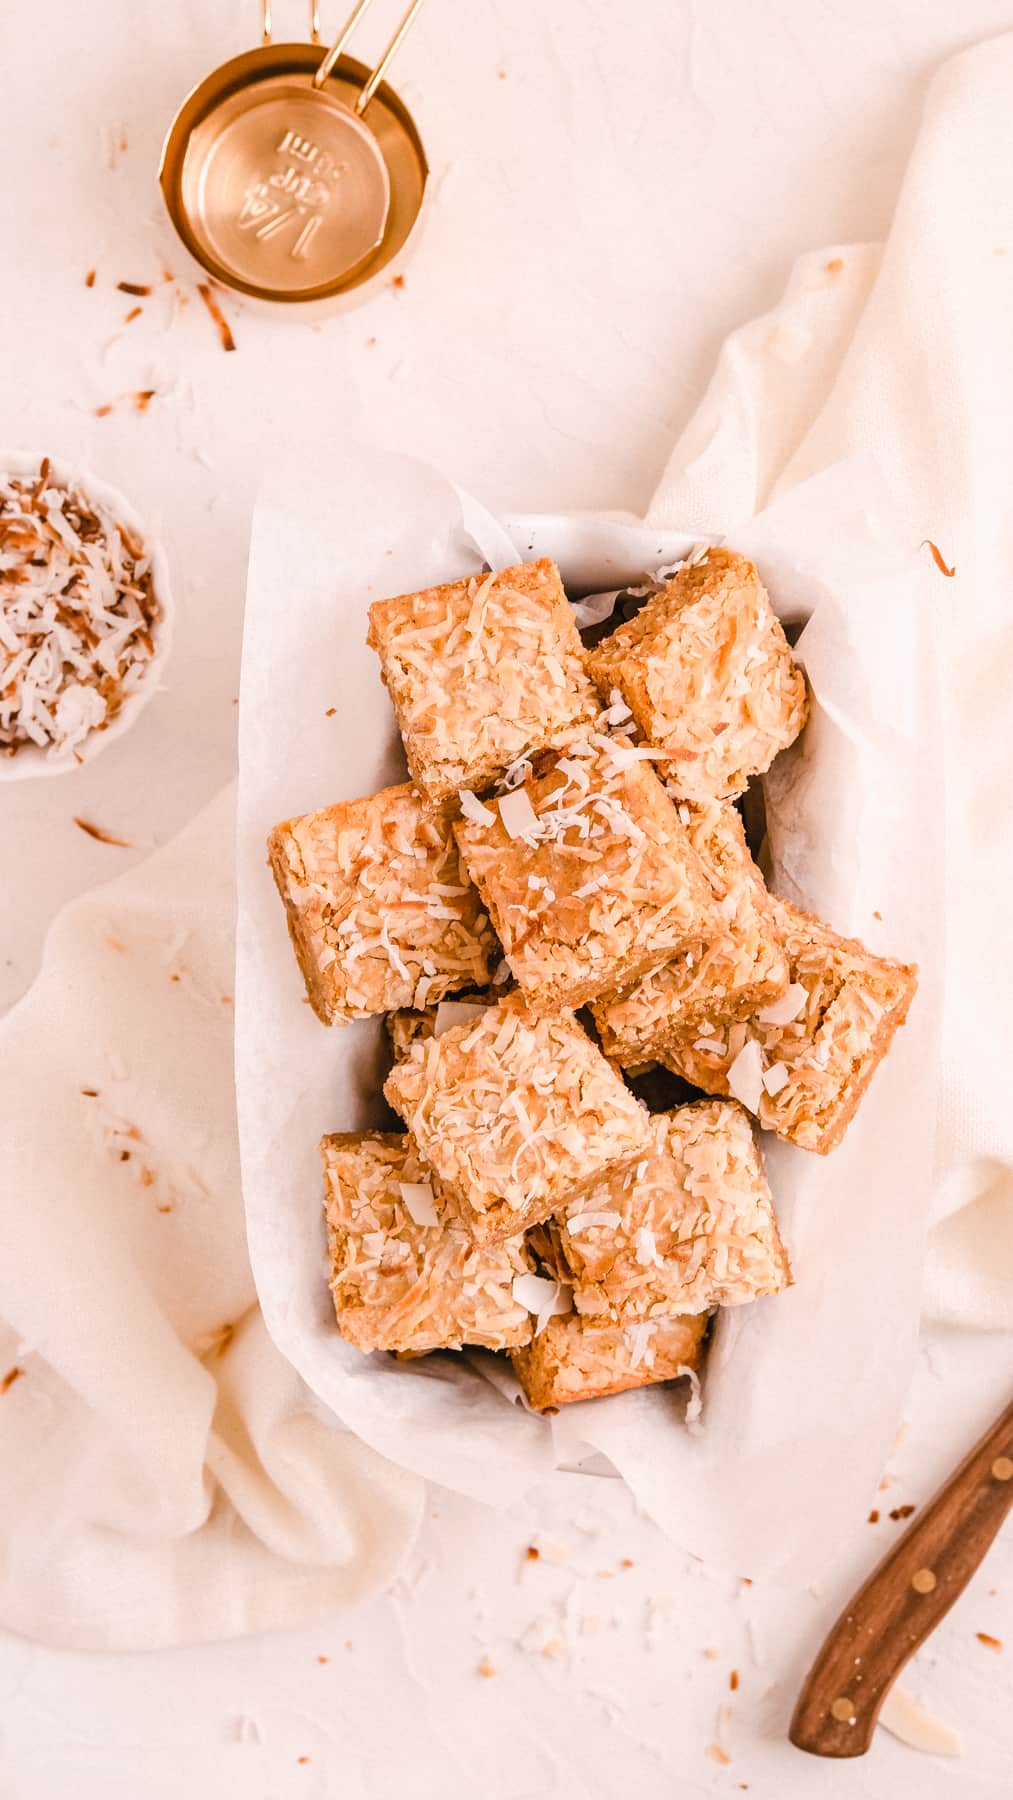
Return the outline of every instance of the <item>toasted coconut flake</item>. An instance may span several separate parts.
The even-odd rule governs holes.
[[[133,847],[131,841],[116,836],[91,822],[75,815],[73,822],[86,834],[97,841],[110,846],[128,848]]]
[[[508,792],[501,796],[498,802],[500,817],[508,836],[512,839],[527,837],[538,833],[539,821],[526,791],[522,788]]]
[[[537,1316],[533,1336],[539,1336],[552,1317],[565,1315],[572,1310],[572,1295],[570,1290],[557,1281],[531,1274],[522,1274],[514,1277],[512,1285],[513,1298]]]
[[[423,1226],[438,1226],[439,1218],[436,1210],[433,1190],[431,1182],[409,1182],[401,1181],[399,1187],[402,1199],[414,1223]]]
[[[956,565],[948,566],[937,545],[931,540],[923,540],[919,547],[928,547],[938,570],[947,578],[954,578],[956,571]]]
[[[466,789],[460,792],[459,797],[462,815],[473,823],[479,826],[487,827],[495,823],[496,815],[491,808],[482,803],[474,793]]]
[[[904,1688],[896,1683],[887,1695],[879,1714],[878,1722],[892,1734],[910,1747],[931,1754],[952,1757],[962,1754],[962,1743],[958,1733],[932,1714]]]
[[[801,982],[792,982],[782,997],[760,1009],[756,1015],[758,1022],[763,1025],[783,1026],[791,1023],[804,1011],[808,997],[808,990]]]
[[[728,1089],[731,1095],[742,1103],[753,1114],[758,1113],[763,1085],[763,1057],[759,1044],[750,1038],[744,1045],[729,1067],[727,1077]]]
[[[610,1210],[598,1210],[577,1213],[567,1218],[567,1229],[572,1234],[595,1227],[610,1229],[618,1228],[621,1223],[620,1213]]]
[[[223,351],[234,352],[237,347],[230,327],[209,285],[205,283],[197,283],[197,290],[212,320],[216,326]]]

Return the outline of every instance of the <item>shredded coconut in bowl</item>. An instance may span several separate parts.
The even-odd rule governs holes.
[[[32,744],[50,760],[83,759],[80,747],[92,732],[105,731],[140,685],[156,652],[155,635],[162,618],[148,546],[97,494],[57,478],[48,457],[42,459],[36,475],[0,473],[0,755],[11,758]]]

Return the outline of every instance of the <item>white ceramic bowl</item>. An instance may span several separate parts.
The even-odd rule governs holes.
[[[51,456],[49,465],[54,483],[63,487],[75,487],[100,504],[144,542],[151,556],[153,590],[162,615],[152,629],[154,653],[134,691],[126,698],[117,716],[103,729],[93,729],[75,749],[53,754],[34,743],[24,743],[13,757],[0,755],[0,782],[65,773],[84,766],[110,744],[125,735],[156,691],[171,648],[174,608],[165,553],[130,503],[119,491],[89,473]],[[44,453],[0,452],[0,474],[27,477],[37,476]]]

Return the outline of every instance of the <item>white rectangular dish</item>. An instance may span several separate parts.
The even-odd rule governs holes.
[[[909,1376],[917,1325],[935,1104],[941,865],[936,804],[938,729],[930,656],[906,561],[897,557],[877,520],[883,496],[864,467],[831,471],[726,538],[755,559],[782,616],[807,623],[799,647],[816,696],[811,725],[765,781],[774,887],[880,952],[921,963],[922,990],[843,1147],[824,1160],[763,1136],[764,1155],[797,1281],[787,1294],[720,1319],[705,1378],[703,1420],[689,1432],[682,1390],[644,1390],[537,1419],[517,1403],[509,1367],[479,1352],[409,1363],[357,1351],[337,1335],[326,1278],[318,1142],[323,1132],[365,1129],[382,1118],[383,1028],[380,1019],[326,1030],[309,1011],[266,860],[265,837],[276,821],[404,778],[401,746],[375,658],[364,642],[369,601],[538,554],[555,557],[572,592],[619,587],[686,552],[694,539],[633,522],[537,515],[496,520],[431,468],[356,446],[328,460],[326,476],[294,469],[275,476],[257,504],[249,571],[240,717],[236,1059],[240,1141],[251,1256],[267,1327],[332,1418],[405,1467],[491,1503],[507,1503],[554,1467],[604,1454],[659,1523],[690,1550],[744,1574],[777,1567],[808,1580],[861,1521],[890,1445]]]

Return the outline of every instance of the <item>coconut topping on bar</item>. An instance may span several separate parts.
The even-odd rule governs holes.
[[[792,742],[806,721],[806,685],[753,564],[733,552],[712,547],[701,561],[682,567],[669,584],[589,654],[588,666],[603,695],[619,689],[649,744],[667,752],[670,776],[685,797],[703,800],[732,796],[743,791],[751,774],[767,769],[776,752]]]
[[[499,817],[488,824],[464,818],[455,827],[464,862],[481,892],[517,981],[532,1003],[542,1007],[581,1005],[606,988],[616,988],[685,946],[707,940],[721,926],[703,868],[674,807],[649,764],[623,736],[572,733],[558,750],[541,758],[542,771],[497,799]]]
[[[453,1198],[468,1228],[483,1236],[519,1231],[547,1216],[563,1201],[594,1181],[609,1165],[634,1161],[649,1142],[648,1116],[570,1014],[538,1019],[513,995],[470,1022],[436,1037],[416,1040],[386,1080],[385,1095],[406,1122],[419,1151],[435,1169],[445,1192]]]
[[[625,1326],[592,1327],[575,1312],[562,1317],[552,1318],[527,1347],[511,1353],[511,1361],[529,1404],[537,1410],[551,1409],[567,1403],[608,1395],[686,1376],[693,1380],[701,1358],[708,1314],[641,1320]]]
[[[557,1220],[562,1259],[574,1286],[575,1304],[581,1313],[619,1322],[704,1311],[716,1305],[739,1305],[782,1289],[790,1279],[787,1258],[779,1236],[767,1182],[749,1117],[741,1107],[725,1101],[701,1101],[652,1117],[652,1152],[631,1182],[629,1176],[605,1176],[584,1199],[561,1212]]]
[[[579,635],[555,566],[544,560],[377,602],[370,607],[369,644],[378,651],[414,778],[433,797],[486,788],[531,752],[555,740],[557,733],[597,717],[598,701],[585,671]]]
[[[840,937],[816,918],[771,895],[775,920],[789,960],[791,984],[783,999],[747,1021],[728,1022],[719,1017],[669,1042],[658,1058],[696,1086],[715,1094],[733,1093],[755,1112],[761,1124],[805,1149],[827,1154],[841,1140],[864,1092],[905,1016],[918,984],[914,968],[873,955],[858,942]]]
[[[473,1242],[434,1193],[433,1179],[406,1138],[393,1133],[329,1135],[321,1144],[325,1175],[325,1209],[331,1265],[331,1288],[341,1334],[363,1349],[384,1349],[417,1354],[437,1348],[458,1348],[465,1343],[500,1349],[523,1344],[531,1338],[532,1324],[529,1306],[514,1294],[514,1284],[527,1276],[530,1260],[520,1237],[484,1249]]]
[[[787,960],[762,878],[750,855],[738,811],[728,802],[701,804],[681,802],[678,814],[700,859],[716,905],[717,922],[707,942],[698,943],[618,995],[603,997],[591,1005],[606,1054],[628,1068],[656,1058],[674,1034],[682,1038],[708,1015],[738,1019],[766,1004],[783,1005],[788,983]]]
[[[425,801],[407,784],[364,799],[340,804],[277,826],[268,841],[272,868],[287,909],[290,931],[315,1009],[325,1021],[354,1019],[404,1006],[421,1008],[460,988],[484,987],[498,946],[477,891],[462,872],[447,809]]]

